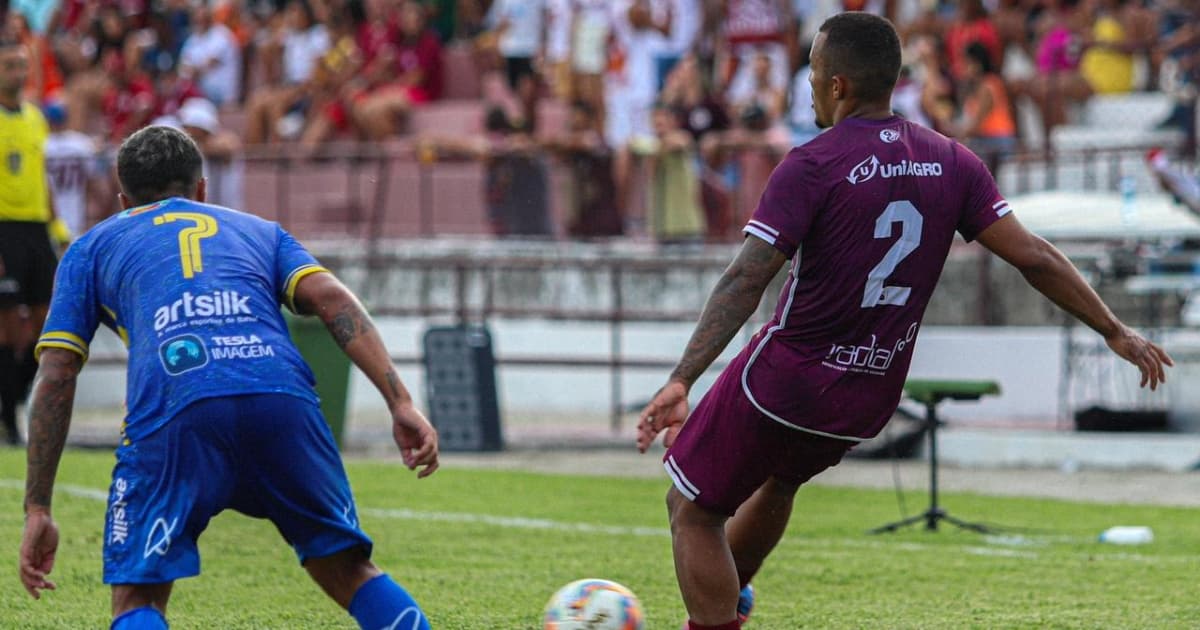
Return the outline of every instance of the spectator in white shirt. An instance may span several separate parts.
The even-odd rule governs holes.
[[[536,64],[545,53],[547,18],[548,6],[546,0],[495,0],[486,16],[485,25],[498,36],[497,48],[504,60],[505,72],[509,86],[516,94],[521,103],[525,129],[532,129],[535,124],[538,78]]]
[[[276,69],[267,76],[275,75],[271,85],[262,87],[251,95],[247,108],[246,142],[252,144],[281,139],[277,127],[286,114],[302,103],[306,96],[306,85],[312,76],[317,63],[330,47],[330,38],[326,27],[318,22],[311,2],[307,0],[290,0],[285,10],[284,23],[279,32],[272,35],[264,51],[265,66]]]
[[[211,11],[206,4],[201,3],[194,8],[192,14],[193,32],[185,42],[180,55],[180,61],[186,75],[190,75],[208,99],[219,107],[237,102],[239,95],[241,64],[241,50],[233,33],[225,26],[213,21]]]

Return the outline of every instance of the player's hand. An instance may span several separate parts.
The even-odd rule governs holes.
[[[404,463],[411,470],[423,467],[418,473],[418,478],[427,477],[438,469],[438,436],[436,430],[420,411],[409,403],[398,406],[392,413],[393,419],[393,433],[395,441],[400,449]]]
[[[46,578],[53,568],[59,537],[58,528],[48,512],[41,510],[31,510],[27,516],[19,556],[19,574],[24,587],[34,599],[39,599],[41,590],[56,590],[56,584]]]
[[[637,430],[637,446],[639,451],[644,453],[654,441],[657,435],[664,430],[667,430],[663,440],[664,447],[671,447],[688,416],[688,387],[681,382],[672,380],[660,390],[640,414]]]
[[[1106,343],[1112,351],[1137,367],[1141,373],[1141,387],[1149,386],[1151,390],[1155,390],[1159,384],[1166,381],[1164,366],[1174,366],[1173,360],[1165,350],[1156,344],[1149,341],[1132,329],[1122,326],[1121,330],[1115,335],[1106,339]]]

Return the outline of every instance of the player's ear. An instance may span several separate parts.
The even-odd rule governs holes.
[[[834,75],[831,79],[832,83],[833,83],[831,91],[832,95],[835,100],[843,100],[847,98],[849,94],[849,85],[844,75]]]
[[[127,210],[135,206],[134,205],[130,198],[123,193],[124,192],[119,192],[118,195],[119,201],[123,210]]]
[[[207,178],[201,177],[197,183],[194,200],[202,203],[206,203],[207,182]]]

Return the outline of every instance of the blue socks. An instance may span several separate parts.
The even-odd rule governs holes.
[[[349,605],[349,612],[363,630],[430,630],[430,624],[418,605],[409,594],[386,574],[382,574],[364,583],[355,593]]]
[[[110,630],[168,630],[168,624],[162,613],[152,606],[145,606],[124,612],[114,619],[111,625]]]

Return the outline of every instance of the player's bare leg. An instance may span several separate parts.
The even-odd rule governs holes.
[[[355,593],[366,582],[382,574],[382,571],[371,562],[359,548],[351,548],[324,557],[308,559],[304,565],[310,576],[323,590],[343,608],[348,609]]]
[[[735,515],[726,523],[725,532],[737,569],[740,585],[744,586],[749,583],[784,534],[793,508],[794,498],[799,486],[772,477],[766,482],[740,507]]]
[[[166,628],[165,616],[168,602],[173,586],[173,582],[153,584],[118,584],[112,586],[112,612],[114,620],[111,630],[122,630],[127,627],[140,629],[157,627]],[[155,625],[160,621],[162,625]]]
[[[726,516],[709,511],[693,503],[672,486],[667,495],[677,579],[691,621],[705,626],[715,626],[735,622],[739,592],[738,574],[725,532]]]

